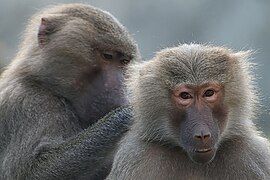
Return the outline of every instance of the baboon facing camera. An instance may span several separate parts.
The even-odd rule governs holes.
[[[107,179],[112,180],[174,180],[178,179],[205,180],[240,180],[270,179],[270,153],[268,140],[260,135],[252,121],[255,115],[254,110],[258,102],[257,91],[253,82],[253,76],[250,68],[251,64],[248,60],[250,52],[234,52],[226,48],[195,44],[177,46],[160,51],[152,60],[132,66],[130,78],[126,80],[131,103],[134,109],[134,123],[131,129],[122,140],[114,161],[112,170]]]

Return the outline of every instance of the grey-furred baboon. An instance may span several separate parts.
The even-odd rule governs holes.
[[[121,141],[120,146],[115,156],[111,172],[107,179],[112,180],[174,180],[178,179],[189,180],[240,180],[270,179],[270,153],[268,140],[261,136],[252,121],[255,117],[255,109],[259,101],[257,90],[254,85],[252,72],[250,68],[252,65],[249,61],[249,52],[234,52],[226,48],[195,44],[185,44],[177,47],[165,49],[160,52],[150,61],[135,65],[131,69],[131,77],[127,81],[127,85],[131,104],[134,108],[134,123],[129,131]]]
[[[66,4],[47,8],[34,15],[26,29],[17,55],[1,76],[0,85],[0,180],[45,179],[104,179],[109,172],[113,157],[114,148],[121,136],[129,129],[131,108],[123,107],[126,103],[122,88],[125,67],[129,62],[140,58],[136,44],[128,32],[111,14],[94,7],[81,4]],[[119,108],[103,118],[102,117],[115,108]]]

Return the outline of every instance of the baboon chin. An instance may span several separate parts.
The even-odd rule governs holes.
[[[254,110],[258,104],[258,98],[249,60],[250,52],[235,52],[227,48],[196,44],[185,44],[177,47],[165,49],[158,53],[152,60],[130,66],[131,71],[130,78],[126,82],[130,101],[133,107],[134,115],[134,123],[130,131],[122,140],[114,160],[112,171],[107,179],[120,180],[138,179],[163,180],[186,179],[204,180],[215,179],[270,179],[270,148],[268,140],[261,136],[252,122],[255,114]]]

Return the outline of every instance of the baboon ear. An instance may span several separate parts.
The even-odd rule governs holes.
[[[43,17],[41,18],[39,27],[38,32],[38,43],[40,47],[44,47],[47,43],[49,39],[50,34],[54,33],[58,29],[60,28],[63,23],[63,17],[61,16],[59,16],[55,15],[57,16],[47,17]],[[62,20],[60,20],[61,18]]]
[[[46,43],[48,39],[47,39],[48,34],[50,34],[51,28],[51,24],[48,18],[43,18],[45,17],[41,18],[41,20],[38,32],[38,42],[40,47],[44,47],[44,46]]]

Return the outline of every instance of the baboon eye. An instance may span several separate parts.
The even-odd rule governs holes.
[[[113,58],[113,54],[112,54],[108,52],[104,53],[103,52],[103,57],[107,60],[112,60]]]
[[[121,64],[125,65],[129,63],[131,61],[127,59],[122,59],[121,62]]]
[[[181,98],[184,99],[191,99],[193,97],[187,92],[182,92],[180,95]]]
[[[206,97],[210,97],[214,95],[215,93],[215,91],[211,89],[207,90],[206,90],[203,96]]]

